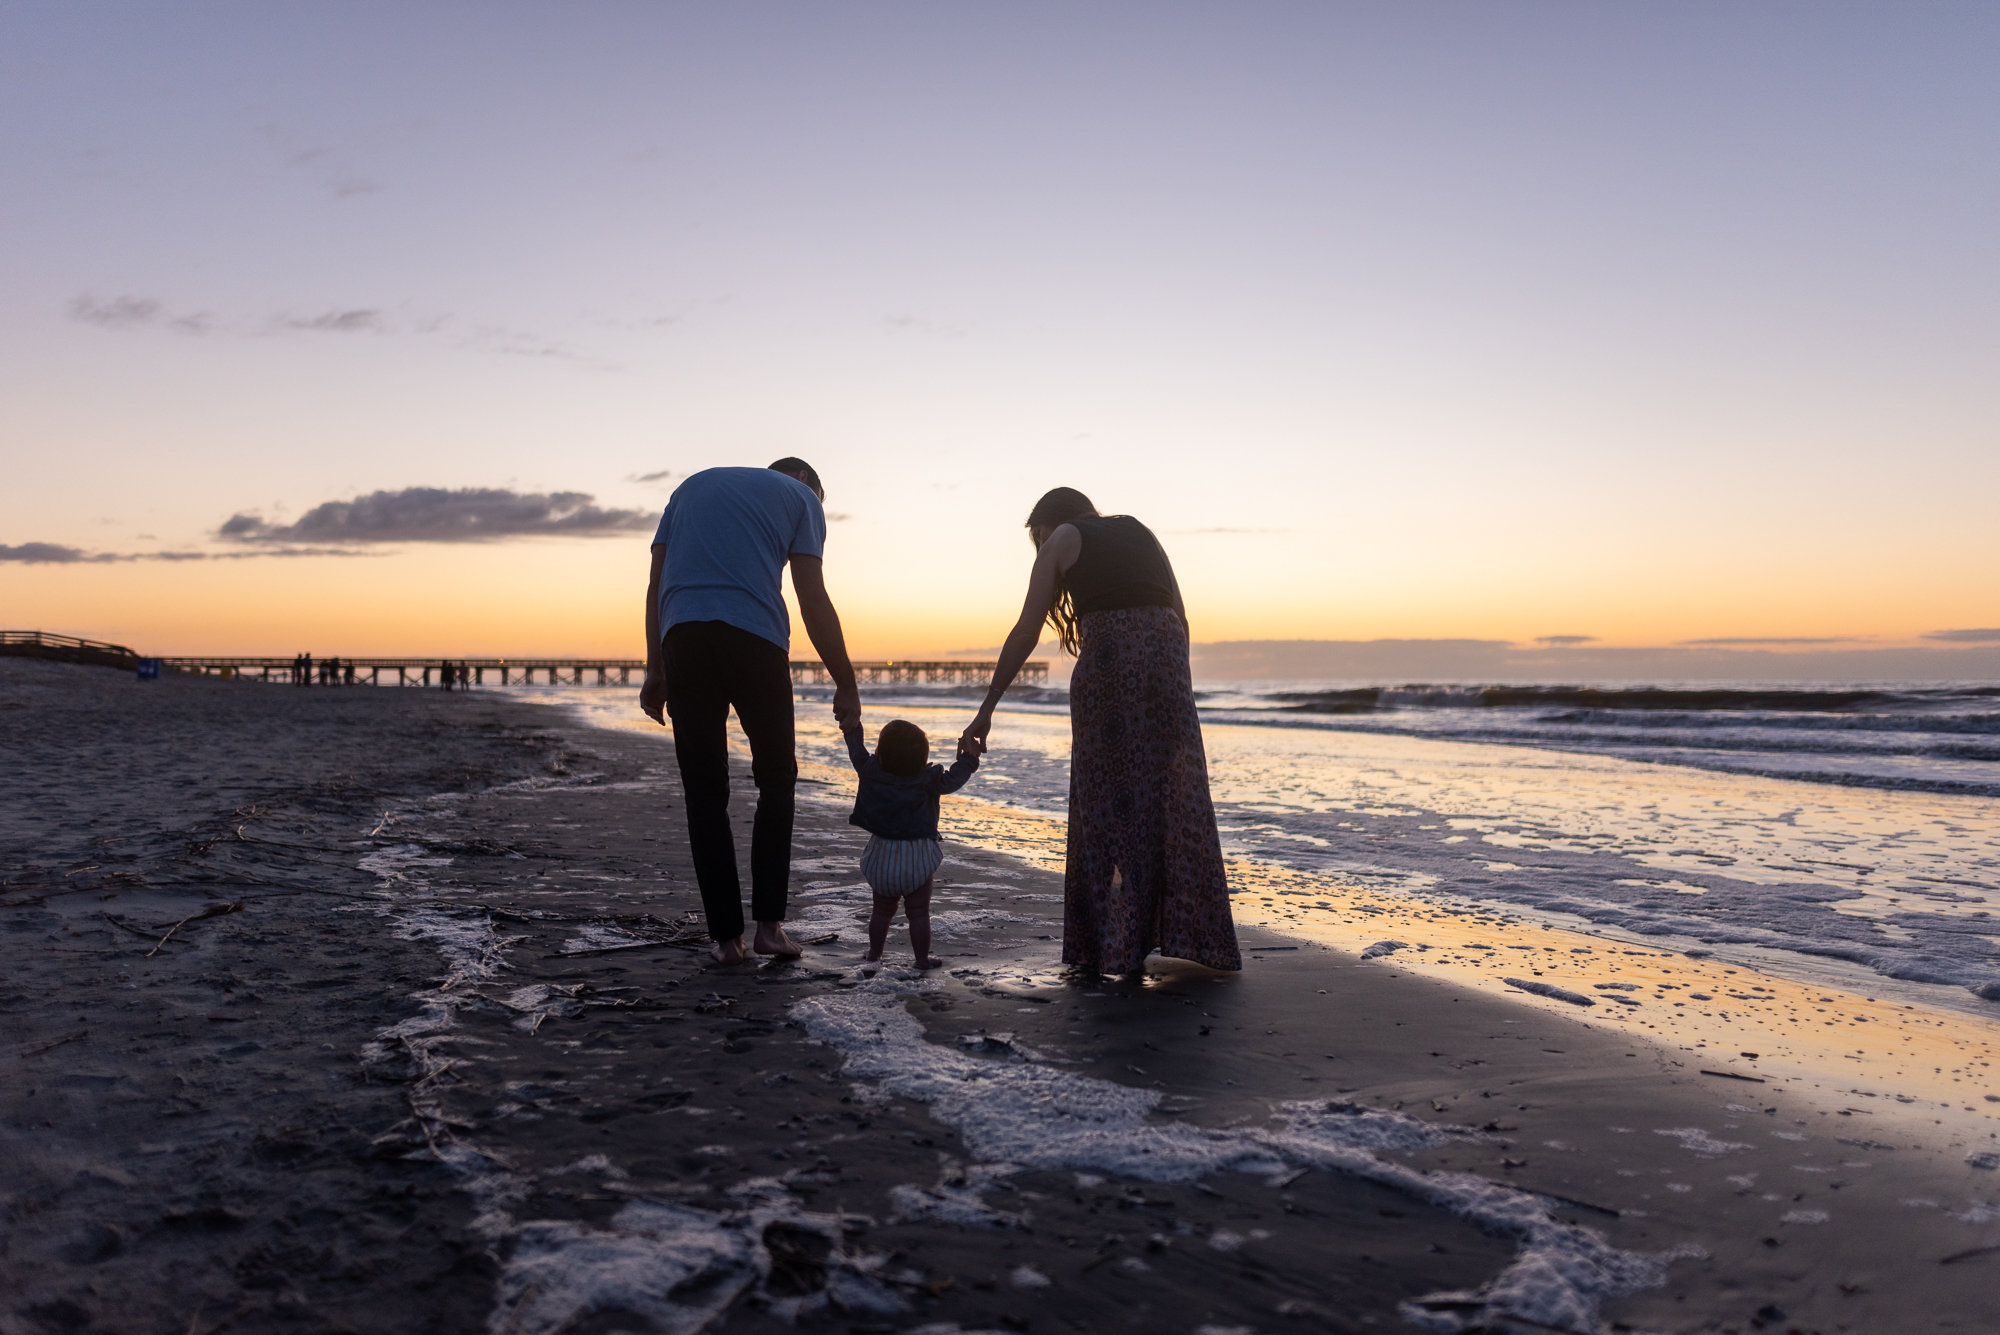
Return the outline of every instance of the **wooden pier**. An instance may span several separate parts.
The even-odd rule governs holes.
[[[643,677],[646,665],[643,659],[513,659],[491,658],[437,659],[358,657],[315,658],[303,665],[290,658],[236,657],[167,657],[160,660],[165,672],[313,686],[438,686],[451,672],[454,685],[632,686]],[[985,685],[996,667],[994,661],[938,660],[861,662],[853,663],[860,684]],[[821,662],[808,660],[790,662],[792,681],[799,685],[832,685],[832,677]],[[1048,665],[1044,662],[1025,663],[1016,681],[1039,687],[1047,683]]]
[[[34,631],[0,631],[0,655],[38,657],[129,669],[154,662],[166,673],[306,686],[444,686],[512,685],[631,686],[645,674],[645,660],[633,658],[481,658],[189,656],[146,659],[127,647]],[[857,661],[853,665],[860,684],[986,685],[997,665],[991,660],[945,660]],[[823,664],[811,659],[789,663],[794,685],[832,685],[832,678]],[[1046,686],[1049,666],[1044,660],[1024,663],[1016,682],[1031,686]]]

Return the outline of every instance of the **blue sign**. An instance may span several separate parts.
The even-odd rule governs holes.
[[[137,678],[141,680],[156,680],[160,677],[161,660],[154,658],[140,658],[137,664]]]

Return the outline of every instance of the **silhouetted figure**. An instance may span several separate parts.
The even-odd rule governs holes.
[[[822,561],[826,524],[819,476],[804,461],[786,457],[765,469],[713,468],[686,479],[670,499],[653,543],[646,605],[647,673],[640,695],[641,711],[658,723],[670,719],[682,782],[692,857],[716,960],[729,965],[746,959],[741,885],[729,810],[730,788],[727,725],[732,708],[750,744],[752,779],[758,793],[751,833],[751,916],[757,923],[751,951],[791,959],[802,953],[785,932],[797,771],[787,612],[781,585],[787,566],[808,635],[836,683],[832,712],[842,728],[858,725],[861,715],[858,691],[836,611],[825,590]]]
[[[453,687],[454,667],[448,660],[440,663],[440,685],[443,690],[450,691]]]
[[[1047,623],[1077,661],[1068,694],[1071,729],[1063,962],[1092,972],[1124,975],[1141,970],[1152,950],[1225,971],[1241,965],[1189,665],[1188,630],[1183,601],[1170,561],[1152,531],[1131,516],[1102,516],[1081,491],[1056,487],[1038,501],[1026,521],[1037,553],[1022,614],[1005,641],[988,694],[960,742],[983,750],[995,709]]]
[[[356,685],[356,670],[354,664],[350,661],[343,665],[344,679],[344,684],[349,687]]]
[[[310,686],[313,669],[313,658],[308,652],[302,656],[302,669],[298,679],[301,685]]]

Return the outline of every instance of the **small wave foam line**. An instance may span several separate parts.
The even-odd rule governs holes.
[[[600,1310],[630,1311],[670,1335],[692,1335],[709,1328],[743,1296],[755,1293],[778,1319],[789,1323],[832,1306],[850,1315],[890,1319],[908,1314],[909,1304],[884,1276],[890,1257],[851,1245],[843,1217],[810,1212],[776,1178],[751,1178],[730,1189],[731,1210],[719,1212],[636,1198],[599,1227],[568,1220],[522,1217],[538,1175],[514,1168],[460,1136],[428,1091],[463,1059],[449,1055],[460,1007],[498,1005],[517,1013],[516,1027],[533,1033],[546,1016],[580,1014],[574,986],[499,987],[509,938],[498,933],[487,911],[430,901],[452,859],[409,842],[366,854],[361,861],[391,897],[378,906],[397,938],[429,942],[438,950],[445,970],[435,985],[412,994],[420,1012],[378,1032],[362,1053],[364,1068],[404,1085],[411,1117],[376,1141],[378,1148],[403,1150],[406,1158],[438,1162],[455,1172],[475,1207],[474,1228],[505,1256],[487,1329],[495,1335],[561,1335]],[[809,1236],[824,1242],[826,1281],[812,1294],[772,1293],[772,1240]],[[619,1181],[627,1174],[600,1153],[555,1170]],[[822,904],[819,917],[848,923],[854,903]],[[421,823],[415,813],[403,812],[404,829]],[[827,925],[808,913],[806,928]]]
[[[1300,1169],[1318,1169],[1364,1178],[1450,1211],[1518,1244],[1517,1256],[1505,1271],[1475,1291],[1427,1295],[1402,1306],[1403,1317],[1422,1328],[1446,1332],[1492,1329],[1509,1318],[1564,1330],[1598,1330],[1598,1308],[1610,1297],[1663,1283],[1670,1261],[1704,1254],[1692,1246],[1649,1255],[1616,1249],[1594,1230],[1555,1220],[1546,1199],[1465,1173],[1426,1172],[1378,1157],[1376,1151],[1421,1149],[1452,1139],[1480,1139],[1476,1130],[1438,1126],[1396,1113],[1320,1101],[1278,1103],[1267,1127],[1206,1128],[1152,1119],[1160,1093],[1057,1069],[1014,1045],[986,1044],[983,1053],[950,1050],[930,1042],[904,1002],[912,994],[940,990],[937,982],[880,977],[849,991],[803,999],[788,1012],[809,1036],[842,1054],[844,1076],[865,1085],[871,1098],[897,1096],[923,1103],[935,1119],[956,1131],[977,1162],[950,1184],[904,1191],[896,1200],[902,1215],[1004,1227],[1016,1221],[984,1204],[982,1191],[995,1181],[1022,1170],[1093,1171],[1151,1182],[1187,1182],[1232,1169],[1284,1182]]]
[[[1942,1127],[1987,1141],[2000,1121],[2000,1022],[1774,974],[1696,946],[1695,954],[1566,929],[1513,910],[1437,896],[1416,897],[1345,884],[1335,878],[1238,860],[1230,863],[1238,922],[1291,932],[1369,960],[1513,999],[1660,1045],[1692,1072],[1720,1070],[1720,1077],[1785,1085],[1837,1110]]]

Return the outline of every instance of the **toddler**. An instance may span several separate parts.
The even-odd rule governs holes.
[[[900,899],[904,908],[917,968],[936,968],[943,962],[930,954],[930,901],[933,877],[942,860],[938,821],[940,795],[962,788],[978,765],[977,750],[962,743],[951,769],[928,763],[928,740],[922,729],[906,720],[893,720],[881,728],[875,753],[870,756],[858,724],[843,734],[859,778],[857,801],[849,822],[867,830],[872,836],[861,857],[861,870],[873,892],[867,960],[882,958],[887,931]]]

